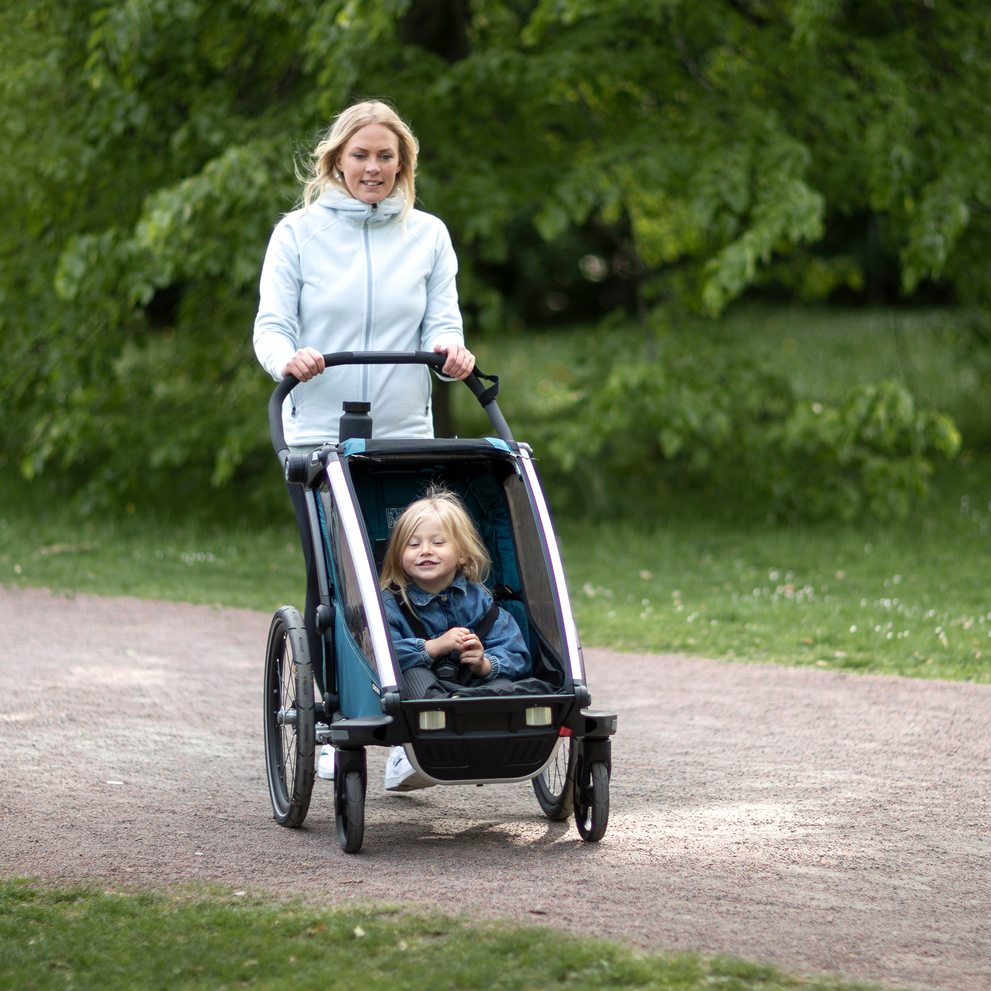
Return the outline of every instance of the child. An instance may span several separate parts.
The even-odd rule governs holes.
[[[442,488],[431,486],[424,497],[410,504],[395,523],[384,560],[380,585],[401,673],[403,695],[408,698],[444,697],[461,686],[476,686],[527,678],[531,668],[531,657],[516,621],[503,608],[486,618],[494,599],[481,583],[489,571],[489,555],[460,497]],[[403,790],[428,786],[409,764],[402,747],[394,747],[386,766],[386,789]],[[473,630],[488,626],[481,639]],[[448,668],[437,672],[434,668],[447,662]]]

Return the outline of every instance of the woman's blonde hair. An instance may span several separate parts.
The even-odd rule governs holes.
[[[381,572],[380,588],[399,592],[408,603],[407,586],[410,580],[402,566],[402,553],[417,527],[425,520],[436,516],[448,540],[453,544],[459,561],[458,570],[471,582],[482,583],[488,575],[491,563],[489,554],[461,498],[456,494],[440,486],[431,485],[423,497],[410,504],[396,521],[391,533]]]
[[[405,201],[405,208],[398,219],[404,223],[415,202],[415,178],[419,145],[411,130],[392,107],[381,101],[369,100],[354,104],[338,114],[334,121],[312,154],[313,163],[308,176],[300,176],[305,181],[302,198],[304,209],[308,210],[314,198],[318,198],[329,185],[350,196],[350,192],[337,165],[346,145],[356,132],[369,124],[378,124],[387,127],[396,135],[401,166],[392,195],[401,194]]]

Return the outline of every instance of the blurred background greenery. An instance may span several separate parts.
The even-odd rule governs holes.
[[[662,482],[745,489],[784,516],[901,516],[925,490],[933,456],[955,456],[960,440],[946,410],[952,407],[974,446],[986,439],[986,306],[991,290],[988,213],[988,11],[980,3],[874,2],[851,7],[827,2],[556,0],[314,0],[288,5],[260,0],[184,3],[15,0],[0,11],[3,26],[0,317],[3,340],[1,458],[26,476],[62,476],[83,511],[140,500],[209,500],[208,490],[242,480],[262,515],[283,498],[269,468],[263,404],[269,387],[248,348],[258,268],[272,223],[297,197],[293,169],[332,114],[357,96],[386,96],[410,119],[422,140],[421,201],[450,224],[462,260],[461,293],[473,341],[495,341],[557,326],[597,327],[524,428],[543,440],[559,505],[605,507],[617,477],[645,510]],[[898,303],[889,332],[866,335],[900,357],[894,368],[852,357],[859,331],[830,335],[830,362],[847,366],[847,376],[797,369],[800,338],[822,333],[829,318],[784,308],[755,335],[751,309],[718,325],[706,320],[748,295],[768,302],[826,300],[841,305]],[[968,402],[929,381],[932,364],[969,368]],[[954,308],[928,321],[928,343],[918,346],[919,306]],[[445,393],[437,401],[441,430],[457,430]]]
[[[701,513],[730,502],[766,522],[908,520],[927,498],[934,473],[982,458],[991,438],[988,385],[991,368],[991,111],[991,12],[975,0],[696,0],[180,0],[12,0],[0,7],[0,194],[5,222],[0,230],[0,467],[30,482],[27,499],[66,502],[81,519],[125,517],[127,505],[168,520],[190,517],[280,527],[289,513],[267,436],[265,405],[271,386],[249,348],[259,268],[271,226],[298,198],[294,172],[334,113],[358,97],[391,99],[421,138],[420,203],[449,224],[461,259],[460,291],[470,339],[483,367],[505,375],[504,402],[517,435],[535,443],[554,506],[563,518],[653,520],[685,493]],[[467,434],[486,427],[455,389],[437,387],[438,432]]]

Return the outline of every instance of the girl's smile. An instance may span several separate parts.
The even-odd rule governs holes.
[[[456,576],[461,559],[436,515],[424,519],[417,526],[402,552],[402,566],[404,571],[414,583],[427,592],[436,593],[449,586]]]

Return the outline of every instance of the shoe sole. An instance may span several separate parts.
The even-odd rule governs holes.
[[[386,791],[393,792],[405,792],[427,788],[434,787],[434,783],[427,781],[415,773],[403,779],[386,779],[384,786]]]

